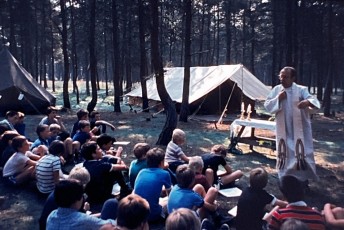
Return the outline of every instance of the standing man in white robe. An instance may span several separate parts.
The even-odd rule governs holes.
[[[285,175],[293,175],[303,182],[308,188],[308,179],[318,180],[316,172],[313,149],[313,143],[311,125],[309,110],[315,107],[320,108],[320,104],[318,100],[309,93],[307,87],[299,85],[294,82],[296,79],[296,70],[292,67],[284,67],[280,72],[279,77],[281,84],[274,87],[268,96],[264,105],[268,112],[276,115],[276,138],[277,160],[276,167],[278,171],[279,178]]]

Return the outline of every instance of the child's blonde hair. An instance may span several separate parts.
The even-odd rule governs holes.
[[[226,156],[227,154],[225,146],[223,145],[217,144],[219,145],[215,145],[211,148],[211,152],[219,154],[223,156]]]
[[[85,167],[81,166],[75,166],[70,172],[69,176],[67,177],[70,179],[75,179],[79,181],[83,186],[85,186],[89,183],[90,179],[90,175],[88,171]]]
[[[52,132],[56,130],[60,130],[61,128],[59,124],[53,123],[54,124],[50,124],[49,129],[50,132]]]
[[[192,156],[194,157],[189,157],[189,165],[190,169],[191,169],[195,172],[196,172],[203,169],[204,165],[202,158],[199,156]]]
[[[183,130],[179,129],[174,129],[172,136],[172,141],[175,143],[179,143],[185,140],[185,132]]]

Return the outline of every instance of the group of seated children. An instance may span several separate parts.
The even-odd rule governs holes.
[[[48,197],[40,219],[41,229],[86,229],[149,229],[148,223],[160,223],[166,220],[166,229],[230,229],[219,217],[217,198],[219,189],[231,186],[244,174],[239,170],[234,171],[226,161],[226,148],[222,145],[214,145],[209,153],[198,156],[189,157],[183,152],[182,147],[186,140],[185,132],[180,129],[173,130],[172,139],[165,150],[156,147],[152,148],[146,143],[137,143],[132,150],[136,158],[131,162],[129,169],[121,158],[122,147],[115,150],[111,149],[114,138],[100,132],[107,123],[99,120],[99,113],[94,113],[90,124],[87,118],[88,112],[84,110],[77,111],[78,121],[77,126],[73,127],[74,136],[68,137],[62,121],[58,118],[55,110],[50,108],[47,115],[36,128],[38,138],[31,146],[27,138],[17,133],[14,129],[17,114],[9,112],[5,120],[0,122],[0,126],[9,129],[3,133],[0,143],[1,157],[3,164],[3,177],[11,184],[18,185],[35,178],[39,193]],[[344,209],[330,204],[325,204],[323,214],[309,207],[304,201],[303,187],[299,180],[292,176],[286,176],[280,179],[279,187],[286,201],[282,201],[265,191],[268,180],[268,173],[262,168],[255,168],[250,173],[250,186],[244,189],[238,201],[237,215],[235,219],[236,229],[294,229],[289,226],[298,226],[313,229],[325,229],[325,223],[333,228],[342,229],[344,225]],[[78,152],[83,159],[82,164],[73,168],[69,176],[63,174],[61,168],[66,161],[75,158],[74,152]],[[113,194],[113,187],[116,182],[120,187],[119,203]],[[267,205],[276,206],[265,216]],[[122,172],[129,170],[129,183]],[[97,214],[87,215],[90,210]]]

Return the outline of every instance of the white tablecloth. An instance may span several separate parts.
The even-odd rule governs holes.
[[[253,119],[249,120],[245,120],[237,119],[233,121],[230,127],[231,136],[237,136],[241,128],[241,126],[245,126],[245,128],[241,136],[242,137],[246,137],[251,135],[251,128],[254,128],[271,130],[275,131],[275,129],[276,123],[271,121],[261,120]]]

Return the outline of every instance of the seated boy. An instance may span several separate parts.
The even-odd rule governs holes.
[[[147,168],[147,166],[146,153],[150,150],[150,146],[146,143],[137,143],[134,147],[133,151],[136,158],[136,160],[133,160],[130,165],[129,170],[129,175],[130,185],[133,189],[134,187],[135,181],[138,174],[142,169]]]
[[[112,124],[106,121],[100,119],[101,115],[100,116],[100,112],[96,111],[92,111],[89,116],[90,125],[91,129],[92,129],[97,126],[98,126],[97,130],[93,133],[98,136],[102,134],[102,133],[106,133],[106,126],[108,126],[112,129],[110,130],[114,130],[115,128]]]
[[[292,218],[300,220],[308,225],[309,229],[325,230],[325,224],[323,216],[319,212],[308,206],[304,201],[304,191],[302,183],[297,178],[293,176],[288,175],[281,178],[279,186],[282,193],[288,202],[289,203],[286,208],[282,208],[277,210],[272,213],[272,217],[268,225],[268,229],[279,229],[284,221],[289,218]]]
[[[41,213],[41,215],[39,219],[39,228],[40,230],[44,230],[46,229],[46,225],[47,219],[50,214],[53,210],[57,209],[58,207],[55,201],[54,194],[54,190],[53,192],[49,194],[48,198],[47,198]],[[90,180],[90,175],[88,171],[84,167],[76,166],[70,171],[70,174],[68,175],[68,179],[72,179],[77,180],[81,183],[84,188]],[[88,211],[84,209],[83,205],[79,210],[80,212],[84,212]]]
[[[211,169],[207,169],[204,176],[202,173],[204,166],[204,164],[202,158],[199,156],[194,156],[189,158],[189,163],[188,165],[190,169],[194,171],[195,175],[195,184],[201,184],[204,188],[207,192],[212,185],[213,179],[213,172]]]
[[[54,195],[55,199],[58,209],[51,212],[47,220],[47,230],[54,229],[69,229],[73,230],[78,229],[98,229],[106,224],[115,224],[115,221],[110,219],[108,220],[103,220],[99,218],[80,212],[79,211],[83,204],[83,186],[79,181],[70,179],[61,181],[57,184],[54,191]]]
[[[210,153],[206,153],[201,156],[204,164],[203,173],[204,175],[208,168],[212,170],[213,172],[213,180],[210,184],[217,184],[219,179],[220,179],[220,184],[224,186],[225,187],[235,182],[235,180],[240,178],[244,175],[243,174],[240,170],[233,171],[232,169],[227,163],[225,159],[227,153],[226,148],[222,145],[214,145],[212,148]],[[218,175],[217,174],[218,168],[221,164],[224,168],[226,172],[222,174]]]
[[[25,136],[18,136],[13,138],[12,142],[12,146],[16,153],[14,153],[6,163],[3,169],[3,177],[13,184],[18,185],[28,181],[35,178],[35,171],[36,161],[32,160],[24,154],[29,150],[30,145]]]
[[[179,129],[175,129],[173,132],[172,136],[172,140],[168,143],[166,150],[165,160],[169,165],[169,169],[173,172],[175,172],[178,166],[183,164],[188,163],[189,159],[182,150],[180,146],[185,143],[186,137],[185,138],[185,133],[183,130]]]
[[[59,140],[63,141],[68,137],[70,136],[68,132],[67,132],[62,120],[62,117],[57,115],[57,113],[58,109],[52,106],[49,106],[46,111],[47,116],[43,118],[42,119],[39,124],[45,124],[49,126],[53,124],[55,124],[59,125],[60,129],[59,132],[59,136],[62,138]]]
[[[99,146],[102,150],[103,156],[107,155],[111,155],[116,157],[121,158],[121,156],[123,149],[120,145],[115,151],[112,147],[113,142],[117,141],[114,138],[109,135],[105,134],[101,134],[97,139],[96,141]]]
[[[149,204],[146,200],[139,196],[135,194],[130,194],[124,198],[119,202],[118,209],[117,223],[118,229],[125,230],[135,229],[140,230],[149,230],[148,219],[150,212],[150,208]]]
[[[147,200],[150,206],[150,210],[149,221],[160,221],[166,217],[163,212],[162,205],[164,206],[167,204],[160,203],[159,205],[159,200],[163,185],[165,188],[168,195],[171,188],[171,181],[169,173],[164,170],[163,171],[165,154],[163,150],[159,148],[153,148],[148,151],[146,155],[148,168],[142,169],[139,173],[136,179],[134,186],[134,193],[138,195]]]
[[[121,187],[121,197],[122,197],[130,193],[130,191],[123,177],[122,170],[126,170],[129,168],[123,163],[117,164],[114,158],[104,157],[103,158],[101,150],[95,141],[90,141],[85,143],[81,150],[81,155],[85,158],[84,167],[89,171],[91,179],[87,185],[85,191],[88,196],[88,200],[90,203],[101,204],[107,199],[112,198],[112,189],[115,182],[117,182]]]
[[[30,148],[31,151],[36,154],[41,156],[41,157],[45,155],[47,153],[49,145],[49,143],[48,141],[51,135],[48,125],[42,124],[44,125],[38,125],[36,129],[36,132],[38,137],[32,144]]]
[[[88,114],[89,114],[87,110],[83,109],[79,109],[76,114],[77,115],[77,119],[78,119],[73,125],[72,130],[70,136],[72,138],[73,138],[75,134],[79,131],[79,121],[82,120],[86,120],[87,122],[88,118]]]
[[[91,140],[96,140],[96,139],[90,131],[90,125],[89,121],[85,120],[80,120],[79,123],[79,130],[73,137],[73,141],[77,141],[80,143],[80,147],[81,146],[87,142]]]
[[[168,203],[168,212],[171,213],[175,210],[182,208],[187,208],[195,211],[199,209],[199,213],[202,220],[206,215],[208,211],[215,212],[217,208],[215,201],[218,191],[213,187],[209,189],[207,193],[205,191],[202,185],[198,184],[194,185],[195,179],[195,173],[188,167],[189,166],[185,164],[177,167],[176,173],[177,185],[174,186],[169,196]]]
[[[267,205],[277,205],[281,207],[285,207],[288,203],[277,199],[272,195],[266,192],[264,189],[266,187],[268,180],[268,175],[266,171],[262,168],[256,168],[250,171],[250,186],[244,189],[238,201],[237,208],[236,225],[236,229],[240,230],[255,229],[260,230],[267,224],[263,219],[267,209]]]
[[[65,147],[65,149],[64,153],[60,156],[61,162],[63,164],[68,161],[70,161],[74,159],[74,154],[80,150],[80,143],[77,141],[73,141],[70,137],[66,137],[63,142]],[[49,144],[50,144],[55,140],[61,140],[62,142],[63,138],[59,135],[61,134],[61,128],[59,124],[54,123],[49,126],[49,129],[51,133],[50,137],[48,140]]]

